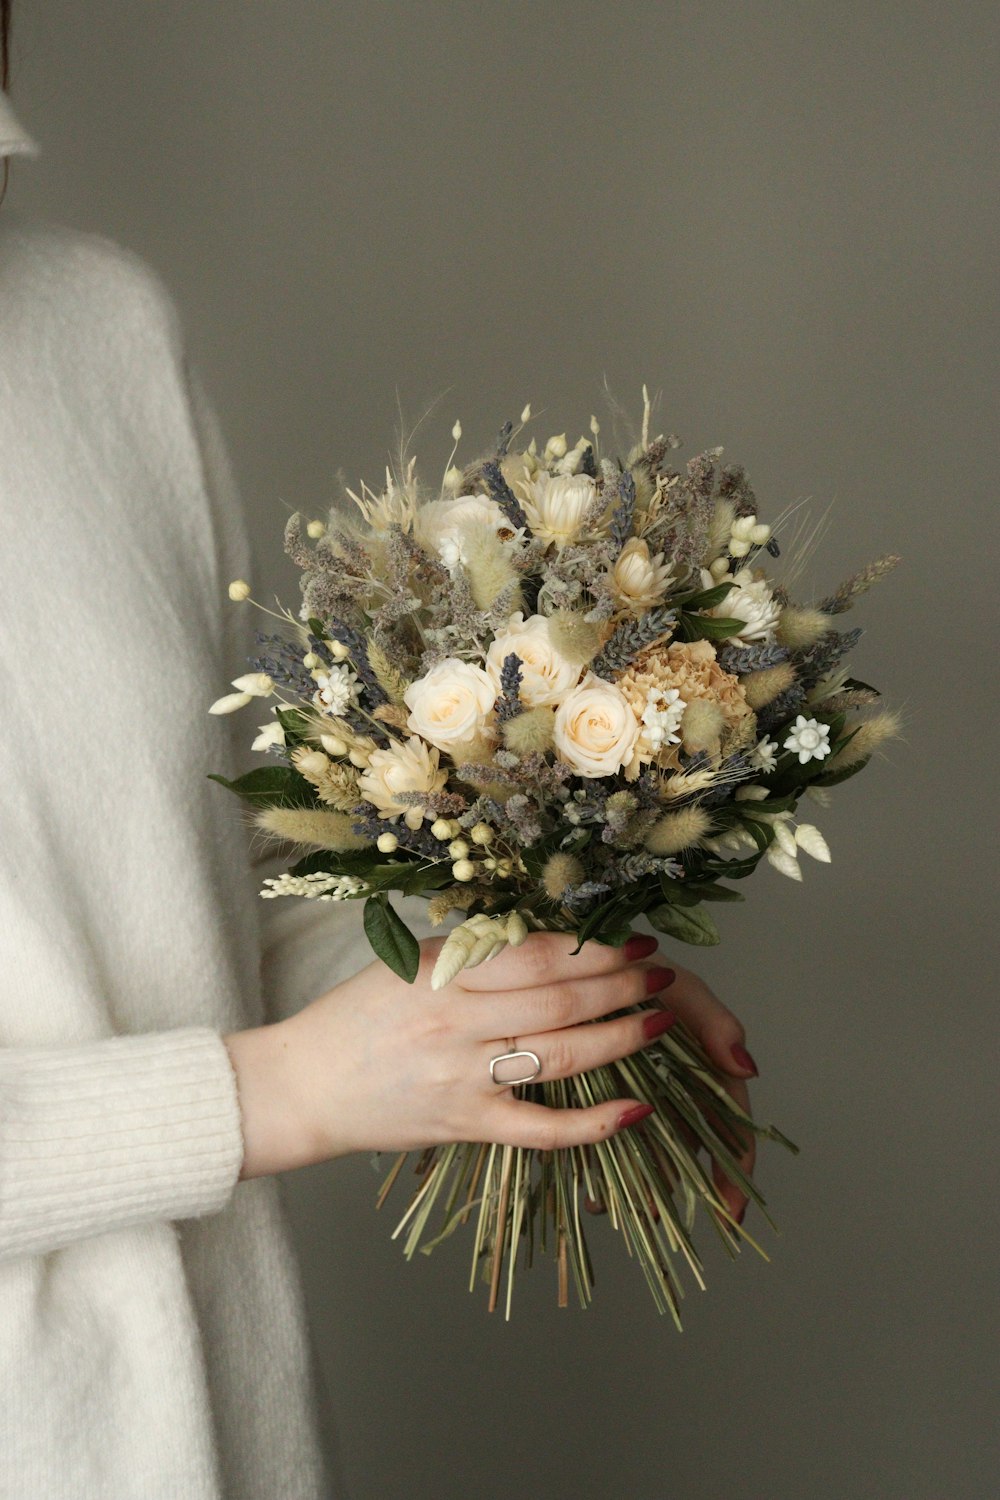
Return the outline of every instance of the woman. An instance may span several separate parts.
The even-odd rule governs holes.
[[[226,723],[204,709],[244,653],[241,612],[220,609],[227,581],[247,573],[246,543],[219,433],[188,364],[175,310],[155,276],[129,253],[97,237],[17,221],[0,212],[0,559],[5,629],[0,665],[5,780],[0,833],[0,1497],[292,1500],[346,1493],[323,1466],[301,1293],[274,1174],[340,1154],[472,1139],[543,1147],[593,1141],[630,1125],[632,1100],[559,1113],[519,1100],[490,1080],[488,1064],[510,1037],[573,1073],[644,1046],[660,993],[702,1038],[743,1104],[752,1067],[738,1022],[692,973],[663,969],[650,938],[619,951],[590,944],[573,960],[566,937],[538,935],[437,994],[427,980],[439,942],[427,939],[418,983],[406,988],[378,962],[329,987],[361,960],[353,912],[281,912],[261,985],[257,898],[233,806],[204,775],[230,759]],[[32,151],[0,92],[0,155]],[[606,1022],[601,1016],[650,995],[650,1013]]]

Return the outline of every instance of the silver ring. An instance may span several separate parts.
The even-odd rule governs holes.
[[[493,1057],[490,1062],[490,1075],[493,1082],[503,1087],[510,1087],[532,1082],[541,1074],[541,1061],[535,1052],[525,1049],[515,1049],[515,1038],[508,1038],[508,1045],[512,1050]],[[498,1063],[514,1059],[530,1059],[534,1066],[533,1071],[522,1077],[500,1080],[496,1078],[495,1068]]]

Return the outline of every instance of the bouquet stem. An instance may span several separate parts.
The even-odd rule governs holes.
[[[629,1256],[638,1258],[659,1313],[669,1312],[679,1330],[684,1286],[677,1271],[684,1262],[701,1289],[706,1288],[701,1260],[692,1240],[698,1205],[702,1203],[730,1255],[737,1254],[743,1239],[769,1261],[765,1250],[732,1216],[699,1155],[702,1149],[719,1162],[727,1177],[756,1204],[772,1229],[779,1233],[758,1187],[737,1163],[751,1136],[776,1141],[796,1154],[799,1148],[774,1126],[760,1124],[739,1107],[698,1039],[679,1021],[655,1044],[633,1055],[569,1079],[519,1086],[515,1094],[564,1110],[627,1096],[654,1104],[654,1112],[641,1125],[590,1146],[543,1151],[479,1143],[453,1143],[417,1153],[418,1186],[392,1238],[407,1230],[404,1254],[430,1253],[478,1208],[469,1289],[474,1291],[477,1272],[486,1280],[491,1313],[502,1300],[509,1320],[519,1253],[527,1266],[551,1245],[556,1263],[558,1306],[568,1307],[571,1277],[581,1308],[592,1300],[594,1278],[581,1211],[582,1193],[604,1205],[612,1227],[623,1236]],[[381,1188],[375,1207],[383,1207],[411,1152],[397,1157]],[[438,1201],[442,1212],[436,1235],[424,1239]]]

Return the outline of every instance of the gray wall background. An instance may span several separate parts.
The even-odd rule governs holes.
[[[855,612],[868,631],[853,664],[906,711],[907,736],[818,817],[834,848],[833,867],[810,866],[802,888],[762,872],[744,908],[725,911],[725,945],[694,961],[744,1021],[761,1069],[754,1105],[802,1145],[799,1159],[769,1147],[757,1172],[782,1236],[755,1222],[771,1264],[748,1252],[732,1265],[704,1239],[711,1287],[689,1296],[683,1336],[655,1315],[643,1282],[604,1222],[596,1223],[597,1306],[558,1313],[547,1267],[524,1279],[510,1326],[465,1292],[466,1241],[407,1266],[372,1203],[378,1179],[363,1158],[297,1173],[286,1181],[313,1322],[357,1500],[497,1498],[513,1489],[558,1500],[744,1497],[748,1500],[951,1500],[995,1494],[987,1421],[996,1335],[993,890],[986,871],[994,784],[995,596],[982,566],[995,539],[995,474],[987,412],[996,343],[991,73],[996,34],[992,5],[911,3],[364,3],[17,0],[14,101],[45,155],[13,169],[10,207],[105,232],[143,253],[172,287],[228,436],[267,586],[292,586],[278,541],[286,508],[321,511],[334,495],[334,471],[378,481],[401,407],[408,424],[446,390],[414,446],[430,472],[445,462],[453,419],[463,418],[467,458],[530,398],[547,433],[584,431],[604,378],[637,415],[642,380],[663,391],[660,426],[746,463],[769,515],[804,495],[833,515],[810,574],[818,592],[881,551],[902,551],[906,564]]]

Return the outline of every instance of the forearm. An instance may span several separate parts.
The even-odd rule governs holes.
[[[281,1021],[223,1036],[235,1074],[242,1121],[244,1154],[239,1176],[241,1180],[292,1170],[327,1159],[330,1153],[318,1132],[310,1127],[303,1103],[302,1070],[296,1046],[296,1035],[289,1021]]]

